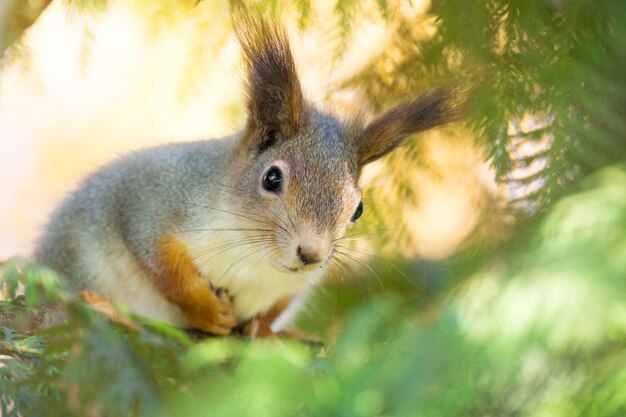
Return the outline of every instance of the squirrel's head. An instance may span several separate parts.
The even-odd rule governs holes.
[[[263,18],[246,14],[235,17],[235,28],[244,56],[246,71],[248,120],[233,156],[235,187],[242,192],[235,196],[239,212],[245,210],[249,223],[249,238],[263,246],[263,256],[275,267],[284,271],[306,271],[324,266],[335,250],[335,244],[360,217],[364,209],[357,180],[363,166],[383,156],[397,147],[411,134],[437,126],[459,117],[460,107],[449,89],[441,88],[393,108],[366,124],[357,119],[344,124],[335,117],[319,111],[304,98],[285,30]]]

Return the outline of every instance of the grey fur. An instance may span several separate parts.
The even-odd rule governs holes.
[[[209,141],[175,144],[138,151],[121,158],[90,175],[54,212],[35,252],[36,260],[61,272],[79,289],[94,289],[89,284],[89,278],[93,273],[91,262],[84,256],[107,252],[107,248],[122,244],[146,268],[156,268],[154,248],[159,237],[174,232],[188,222],[194,205],[210,203],[210,196],[221,196],[225,190],[207,179],[217,177],[218,173],[227,170],[227,157],[236,141],[231,137],[220,141]]]

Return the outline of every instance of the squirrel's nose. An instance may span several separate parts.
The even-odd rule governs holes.
[[[319,251],[319,249],[300,245],[297,249],[298,256],[305,266],[306,265],[321,262],[321,257]]]

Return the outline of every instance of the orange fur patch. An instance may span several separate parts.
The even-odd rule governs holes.
[[[185,244],[175,237],[171,236],[166,236],[158,242],[158,251],[162,268],[161,274],[157,279],[158,288],[167,299],[180,307],[191,325],[200,329],[214,334],[223,335],[230,333],[231,328],[235,326],[236,322],[233,309],[230,300],[226,297],[219,297],[213,290],[208,282],[202,279],[194,265]]]

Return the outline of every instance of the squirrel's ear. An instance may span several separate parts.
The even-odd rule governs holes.
[[[387,154],[402,144],[407,138],[413,134],[433,128],[460,119],[463,101],[461,89],[457,87],[442,87],[428,92],[413,100],[399,105],[389,110],[376,118],[368,124],[355,136],[355,143],[357,150],[359,165],[363,166]]]
[[[294,135],[300,128],[303,116],[303,96],[285,29],[274,22],[244,10],[233,15],[233,24],[244,55],[247,83],[247,97],[248,119],[246,131],[243,138],[244,145],[261,152],[271,146],[275,141]]]

